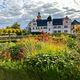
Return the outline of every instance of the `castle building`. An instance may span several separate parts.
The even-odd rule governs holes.
[[[51,15],[50,17],[49,15],[47,19],[42,19],[39,11],[38,14],[36,21],[35,19],[32,20],[30,26],[31,32],[43,32],[41,31],[49,33],[57,33],[58,32],[63,33],[61,32],[71,33],[69,34],[73,33],[72,30],[72,26],[75,25],[73,20],[73,23],[72,20],[67,16],[63,18],[58,18],[52,19]]]

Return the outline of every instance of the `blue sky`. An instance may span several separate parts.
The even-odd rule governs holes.
[[[30,20],[31,20],[36,17],[37,13],[40,12],[41,12],[41,14],[43,18],[47,18],[48,15],[50,15],[54,18],[63,17],[67,15],[68,16],[73,20],[74,19],[76,19],[80,21],[80,0],[0,0],[0,27],[4,27],[8,25],[12,25],[14,22],[18,22],[22,25],[21,26],[25,28]]]

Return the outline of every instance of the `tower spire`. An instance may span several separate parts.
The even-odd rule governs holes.
[[[37,20],[40,20],[41,18],[40,12],[38,12]]]

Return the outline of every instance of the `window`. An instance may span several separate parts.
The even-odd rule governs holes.
[[[62,30],[58,30],[59,34],[61,31]]]
[[[49,30],[50,32],[50,29]]]
[[[33,25],[36,25],[36,23],[33,23]]]
[[[41,28],[42,30],[42,27]]]
[[[68,23],[68,21],[65,22]]]
[[[47,27],[44,27],[44,29],[47,29]]]
[[[57,26],[54,26],[54,28],[57,28]]]
[[[56,29],[54,32],[55,33],[57,33]]]
[[[64,28],[68,28],[68,26],[64,26]]]
[[[68,32],[68,30],[64,30],[64,32]]]
[[[58,28],[61,28],[61,26],[58,26]]]
[[[37,26],[36,29],[38,29]]]
[[[39,29],[39,28],[40,27],[36,28]]]

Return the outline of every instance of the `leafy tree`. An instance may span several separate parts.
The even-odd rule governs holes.
[[[20,29],[20,24],[17,22],[16,22],[10,27],[16,29]]]
[[[25,29],[24,28],[22,32],[24,36],[25,35],[27,34],[27,30]]]
[[[75,27],[74,25],[74,32],[79,33],[80,33],[80,25],[76,25]]]
[[[6,26],[6,29],[10,29],[12,27],[10,26]]]

